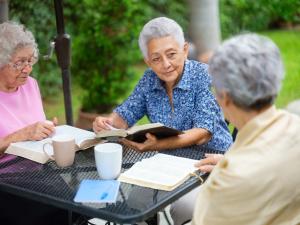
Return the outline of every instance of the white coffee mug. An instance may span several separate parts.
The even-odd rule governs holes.
[[[43,150],[46,155],[53,160],[55,160],[56,164],[60,167],[66,167],[72,165],[74,161],[75,155],[75,138],[69,135],[57,135],[52,138],[52,143],[45,143],[43,146]],[[47,152],[46,147],[48,145],[52,145],[53,147],[53,156]]]
[[[114,143],[102,143],[104,144],[99,144],[94,147],[95,158],[97,170],[99,175],[101,179],[116,179],[119,175],[121,171],[122,161],[122,145]]]

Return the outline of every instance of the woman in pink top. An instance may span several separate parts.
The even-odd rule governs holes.
[[[32,66],[36,63],[38,54],[37,44],[31,32],[24,29],[24,27],[12,22],[7,22],[0,25],[0,83],[0,153],[3,153],[10,143],[13,142],[29,140],[40,140],[49,136],[54,132],[54,125],[46,122],[45,114],[44,113],[39,90],[36,80],[29,76],[32,70]]]
[[[54,132],[54,125],[56,121],[47,124],[43,108],[39,88],[35,79],[29,76],[32,70],[32,66],[36,63],[38,52],[37,45],[31,32],[26,29],[21,25],[11,22],[0,23],[0,122],[0,159],[0,165],[5,168],[5,162],[14,157],[3,153],[10,143],[19,141],[32,140],[40,140],[49,136]],[[0,192],[0,218],[1,224],[5,224],[20,225],[20,224],[43,225],[68,224],[68,212],[39,202],[13,195],[4,192]]]

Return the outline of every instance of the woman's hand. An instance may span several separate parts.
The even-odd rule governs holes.
[[[53,125],[56,126],[58,125],[58,121],[57,117],[54,117],[52,120]]]
[[[37,122],[35,123],[27,126],[19,130],[4,137],[5,138],[0,138],[0,154],[5,151],[5,150],[9,145],[10,143],[15,142],[32,140],[35,141],[41,140],[48,137],[52,134],[53,134],[55,130],[55,126],[57,122],[55,119],[52,121]]]
[[[53,134],[55,130],[54,123],[52,124],[48,122],[44,121],[46,122],[37,122],[28,126],[24,128],[19,131],[24,138],[24,140],[33,140],[38,141],[36,140],[41,140],[48,137],[52,134]]]
[[[96,118],[93,123],[93,128],[94,132],[100,132],[102,130],[110,130],[110,127],[108,126],[113,126],[113,119],[111,118],[99,116],[97,117]]]
[[[220,154],[205,154],[205,158],[196,163],[195,162],[195,167],[197,167],[200,171],[205,172],[211,172],[217,163],[222,159],[223,159],[224,155]]]
[[[141,152],[151,151],[156,150],[155,147],[156,146],[158,142],[157,138],[153,135],[147,132],[146,137],[147,138],[145,142],[141,143],[130,141],[124,138],[121,142],[125,145],[138,151]]]

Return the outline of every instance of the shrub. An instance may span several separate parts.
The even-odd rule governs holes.
[[[225,37],[238,33],[242,31],[258,31],[280,26],[283,24],[295,24],[300,22],[300,1],[298,0],[280,1],[282,0],[262,0],[258,1],[248,0],[220,0],[220,10],[221,24],[223,37]]]
[[[113,107],[130,91],[129,85],[133,78],[134,74],[130,67],[139,59],[140,55],[137,42],[138,34],[145,21],[147,13],[147,6],[132,0],[108,1],[104,0],[98,1],[86,1],[81,2],[81,11],[71,17],[76,24],[76,28],[73,35],[73,55],[72,74],[76,76],[82,87],[86,89],[86,94],[83,99],[82,107],[84,111],[103,113],[110,112]]]
[[[52,60],[48,61],[43,60],[42,55],[46,54],[48,50],[49,41],[56,35],[55,14],[52,1],[46,1],[33,0],[29,1],[9,1],[9,11],[10,20],[17,21],[23,24],[30,30],[31,30],[37,41],[40,53],[40,59],[38,63],[33,67],[33,75],[39,82],[40,89],[43,97],[46,98],[50,96],[56,95],[61,89],[61,73],[56,63],[55,56],[54,54]]]

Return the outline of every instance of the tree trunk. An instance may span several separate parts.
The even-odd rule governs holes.
[[[190,20],[190,34],[194,43],[196,47],[200,62],[201,61],[207,61],[213,51],[219,46],[221,38],[220,26],[219,15],[219,9],[218,0],[189,0],[190,12],[191,17]]]
[[[9,2],[8,0],[0,0],[0,23],[2,23],[6,21],[8,21],[9,17],[8,18],[9,10],[9,6],[8,8]]]

